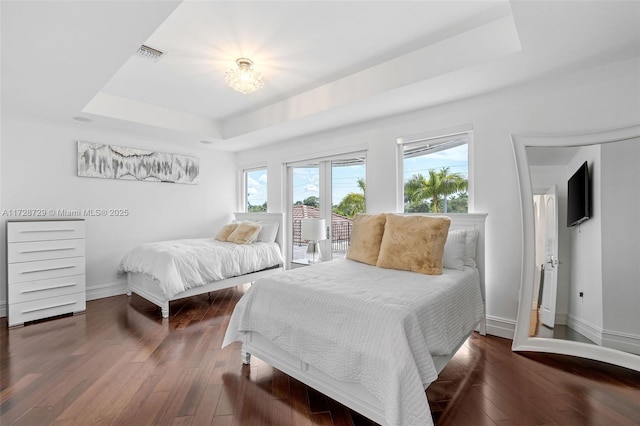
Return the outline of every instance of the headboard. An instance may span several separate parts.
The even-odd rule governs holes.
[[[276,242],[281,247],[281,252],[284,257],[284,214],[282,213],[251,212],[235,212],[234,216],[236,220],[245,220],[259,222],[275,222],[279,224],[278,231],[276,237]]]
[[[485,272],[485,223],[487,215],[486,213],[411,213],[405,215],[418,215],[440,217],[445,216],[451,219],[450,230],[466,229],[467,230],[478,230],[478,237],[475,260],[479,271],[482,296],[485,306],[485,317],[486,315],[486,295]],[[482,321],[480,332],[483,336],[486,332],[486,322]]]

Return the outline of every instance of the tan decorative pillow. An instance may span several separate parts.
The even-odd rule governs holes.
[[[227,241],[238,244],[248,244],[254,242],[257,238],[259,234],[262,226],[256,223],[246,222],[241,222],[233,232],[228,236]]]
[[[223,226],[219,231],[215,237],[216,240],[223,241],[227,242],[227,239],[232,232],[237,228],[239,224],[237,223],[230,223],[228,224]]]
[[[408,216],[403,216],[388,214],[386,220],[384,233],[376,266],[383,268],[405,270],[431,275],[442,275],[442,263],[444,248],[450,225],[450,219],[446,217]]]
[[[375,266],[377,262],[381,243],[385,228],[386,214],[357,214],[354,218],[349,248],[345,258]]]

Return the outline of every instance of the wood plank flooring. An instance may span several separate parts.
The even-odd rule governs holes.
[[[5,317],[0,322],[0,424],[6,425],[252,425],[372,425],[370,421],[255,358],[251,367],[240,365],[240,344],[219,349],[233,307],[246,289],[246,285],[171,303],[171,319],[162,320],[159,309],[137,296],[120,296],[87,302],[87,314],[63,317],[8,330]],[[600,363],[557,355],[511,353],[511,340],[473,335],[426,392],[436,425],[640,425],[640,373]]]

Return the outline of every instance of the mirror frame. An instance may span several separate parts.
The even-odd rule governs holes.
[[[529,336],[531,309],[533,298],[535,263],[534,257],[535,247],[533,193],[526,149],[528,147],[550,147],[591,145],[640,138],[640,124],[617,129],[590,133],[566,135],[511,135],[517,170],[521,200],[522,252],[521,284],[519,294],[519,304],[512,347],[512,351],[524,351],[545,352],[575,356],[605,362],[640,371],[640,355],[633,354],[593,344],[558,339]]]

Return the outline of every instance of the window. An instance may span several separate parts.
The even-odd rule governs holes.
[[[267,212],[267,168],[259,168],[261,169],[244,170],[244,187],[245,211],[250,212]]]
[[[401,137],[398,142],[402,144],[403,196],[404,212],[463,213],[468,213],[469,163],[469,133],[465,132],[451,136],[431,138],[424,138],[405,143]]]

